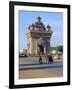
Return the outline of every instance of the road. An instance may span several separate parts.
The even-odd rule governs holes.
[[[19,61],[19,79],[23,79],[36,78],[41,78],[54,77],[62,77],[63,75],[63,65],[62,60],[58,59],[60,60],[54,60],[54,63],[50,64],[51,63],[46,63],[43,57],[43,64],[39,64],[38,59],[38,57],[28,57],[26,58],[20,58]]]

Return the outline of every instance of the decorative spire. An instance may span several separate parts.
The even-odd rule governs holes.
[[[34,26],[33,22],[31,26],[34,27]]]
[[[39,16],[38,15],[37,19],[40,23],[41,20],[41,17]]]
[[[35,23],[35,26],[43,27],[43,23],[41,21],[41,17],[39,16],[38,15],[37,20]]]
[[[33,23],[30,27],[31,30],[34,30],[34,25]]]
[[[29,24],[28,29],[30,29],[30,25]]]
[[[29,30],[42,31],[50,31],[51,30],[51,26],[49,24],[46,26],[42,23],[40,15],[39,17],[38,15],[37,20],[36,22],[31,24],[31,26],[30,24],[28,28]]]
[[[46,30],[49,31],[51,30],[51,26],[49,24],[46,26]]]
[[[47,27],[49,29],[52,27],[48,24]]]

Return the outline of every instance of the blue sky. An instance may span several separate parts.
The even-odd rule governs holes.
[[[37,12],[31,11],[23,11],[25,10],[21,11],[20,9],[19,14],[19,49],[21,49],[25,48],[23,49],[27,48],[27,38],[26,37],[27,27],[36,21],[36,19],[39,15],[42,19],[42,23],[43,21],[44,25],[48,25],[47,24],[51,25],[51,28],[53,32],[51,39],[51,46],[54,46],[63,45],[63,13],[61,12],[41,12],[35,11]]]

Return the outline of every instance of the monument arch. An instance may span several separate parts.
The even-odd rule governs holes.
[[[32,23],[32,25],[29,25],[26,35],[27,35],[27,40],[28,50],[27,50],[30,55],[38,55],[41,51],[42,55],[45,53],[49,53],[50,49],[50,41],[53,31],[52,33],[51,26],[49,24],[46,26],[42,23],[41,18],[42,17],[37,17],[37,19],[35,23]]]

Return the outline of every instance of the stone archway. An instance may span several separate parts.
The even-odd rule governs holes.
[[[38,45],[40,55],[41,54],[45,53],[44,52],[44,46],[42,45]]]
[[[40,37],[37,42],[38,53],[41,54],[45,53],[44,52],[44,42],[43,38]]]

